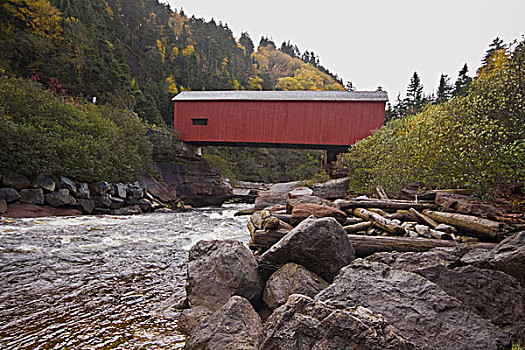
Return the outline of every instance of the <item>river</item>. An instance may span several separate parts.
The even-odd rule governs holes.
[[[107,216],[52,217],[33,219],[0,219],[0,349],[181,349],[185,339],[176,329],[177,311],[170,306],[183,294],[185,280],[185,267],[189,249],[198,241],[204,239],[234,239],[248,243],[249,237],[246,227],[247,217],[233,217],[234,212],[246,206],[230,204],[219,208],[205,208],[182,213],[156,213],[121,217]]]

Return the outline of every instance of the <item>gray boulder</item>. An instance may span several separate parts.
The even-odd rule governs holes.
[[[316,299],[336,307],[348,307],[363,306],[369,308],[372,312],[382,314],[388,322],[399,330],[404,337],[422,349],[508,349],[510,345],[510,338],[502,330],[464,307],[460,301],[449,295],[434,283],[415,273],[393,269],[384,264],[359,259],[343,269],[332,285],[325,289],[317,295]]]
[[[143,213],[138,205],[133,205],[135,206],[130,206],[124,207],[117,209],[110,210],[110,213],[113,215],[135,215]]]
[[[142,198],[144,195],[144,189],[140,184],[139,182],[135,182],[127,185],[127,196],[130,197]]]
[[[110,202],[111,200],[110,208],[113,209],[117,209],[121,208],[124,204],[124,199],[116,197],[110,196]]]
[[[92,196],[101,196],[107,194],[110,190],[110,184],[104,181],[100,181],[98,182],[90,183],[89,186],[90,192]]]
[[[54,207],[74,207],[77,203],[76,199],[70,195],[68,190],[64,189],[57,192],[54,192],[46,194],[45,193],[44,200],[45,203]]]
[[[288,233],[268,250],[259,257],[259,265],[262,271],[272,272],[290,261],[301,265],[320,276],[327,281],[332,281],[342,267],[346,266],[355,259],[355,254],[344,229],[334,218],[327,218],[317,219],[310,217],[302,222],[295,228]]]
[[[328,283],[319,276],[300,265],[293,263],[288,263],[272,274],[266,284],[264,291],[263,298],[266,304],[271,308],[277,308],[285,303],[290,295],[295,294],[301,294],[309,297],[313,297],[319,292],[328,286]]]
[[[95,208],[95,204],[94,200],[90,199],[86,199],[80,198],[77,201],[76,209],[77,209],[83,212],[81,213],[87,214],[91,214],[93,213]]]
[[[200,322],[213,313],[212,311],[207,308],[203,306],[198,306],[192,308],[183,310],[177,319],[177,324],[178,328],[183,334],[190,335],[197,325]]]
[[[464,264],[472,265],[479,268],[492,269],[504,272],[514,277],[525,287],[525,231],[523,231],[505,239],[492,250],[473,250],[469,252],[462,257],[461,262]]]
[[[110,195],[108,194],[103,194],[105,195],[95,196],[94,198],[96,207],[105,208],[111,208],[112,203],[112,199]]]
[[[43,205],[44,203],[44,194],[42,189],[40,188],[36,188],[38,189],[24,189],[20,191],[21,198],[18,200],[22,203],[32,204],[39,205]]]
[[[303,196],[312,196],[313,194],[313,190],[307,187],[303,187],[297,187],[288,193],[288,198],[292,199],[297,198]]]
[[[76,192],[76,198],[85,199],[91,199],[91,196],[88,184],[86,183],[77,183],[76,186],[77,191]]]
[[[242,297],[238,296],[232,296],[222,307],[213,314],[200,322],[195,326],[189,339],[184,347],[185,350],[246,350],[255,349],[255,343],[259,334],[262,329],[262,322],[259,316],[255,311],[249,301]]]
[[[294,182],[278,183],[273,185],[266,191],[259,191],[258,196],[255,201],[255,210],[258,211],[263,209],[267,207],[270,207],[276,204],[284,204],[288,198],[288,193],[300,185],[300,182]]]
[[[330,180],[324,183],[319,183],[314,185],[313,188],[314,195],[325,199],[334,199],[345,198],[348,190],[349,184],[349,179],[348,177],[342,178]]]
[[[413,271],[424,277],[440,286],[446,293],[459,299],[465,307],[487,320],[496,325],[510,335],[511,339],[525,341],[525,290],[514,277],[502,272],[488,269],[481,269],[471,266],[449,269],[442,265]]]
[[[379,252],[367,257],[364,260],[383,263],[393,268],[408,271],[413,271],[438,266],[443,266],[447,268],[453,268],[459,264],[460,256],[454,248],[437,248],[424,252]]]
[[[21,196],[18,191],[12,188],[0,188],[0,199],[4,199],[7,203],[12,203],[18,201],[21,197]]]
[[[288,300],[286,304],[274,311],[265,324],[258,341],[257,346],[258,350],[306,350],[365,349],[375,350],[396,349],[416,349],[416,347],[404,338],[397,329],[390,325],[383,316],[376,314],[365,308],[361,307],[336,308],[320,301],[312,299],[304,295],[294,294]]]
[[[115,183],[111,185],[113,189],[114,195],[124,199],[127,197],[127,187],[125,184],[119,183]]]
[[[49,176],[39,175],[35,180],[32,186],[34,188],[41,188],[46,192],[52,192],[56,189],[56,184],[54,180],[50,177]]]
[[[58,177],[56,180],[56,185],[59,190],[63,189],[67,189],[72,196],[76,196],[77,192],[77,187],[75,183],[71,180],[65,177]]]
[[[190,249],[187,271],[186,291],[190,306],[204,306],[214,311],[224,305],[232,295],[238,295],[246,298],[256,305],[260,302],[263,289],[263,283],[257,271],[257,263],[253,255],[248,248],[238,241],[228,240],[223,241],[212,240],[210,241],[200,241]]]
[[[302,196],[286,199],[286,212],[290,214],[295,206],[305,204],[314,204],[331,207],[339,209],[337,205],[330,201],[313,195],[307,196]]]
[[[174,203],[178,201],[178,197],[175,190],[170,190],[167,184],[162,180],[158,180],[148,173],[137,176],[138,183],[149,193],[155,198],[160,201],[164,203]]]
[[[18,175],[15,174],[11,175],[4,175],[1,180],[2,180],[2,184],[7,187],[9,187],[18,190],[24,189],[29,187],[30,183],[29,179],[22,175]]]

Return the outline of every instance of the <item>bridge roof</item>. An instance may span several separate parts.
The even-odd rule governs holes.
[[[210,101],[243,100],[274,101],[360,101],[383,102],[388,101],[388,94],[384,91],[291,91],[183,91],[172,99],[175,101]]]

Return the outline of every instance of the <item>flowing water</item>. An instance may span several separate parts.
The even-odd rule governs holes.
[[[105,216],[53,217],[34,219],[0,220],[0,349],[181,349],[185,339],[176,329],[177,312],[172,306],[183,293],[185,281],[185,267],[188,251],[194,243],[202,239],[235,239],[247,243],[249,236],[245,227],[248,218],[232,216],[243,205],[227,205],[222,208],[210,208],[181,213],[157,213],[119,217]]]

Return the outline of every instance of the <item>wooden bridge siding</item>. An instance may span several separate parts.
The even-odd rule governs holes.
[[[175,101],[175,113],[174,128],[182,132],[183,141],[234,142],[246,142],[304,144],[349,145],[371,134],[372,130],[380,128],[384,121],[385,102],[337,102],[313,101]],[[192,118],[208,118],[208,125],[202,126],[192,124]]]

